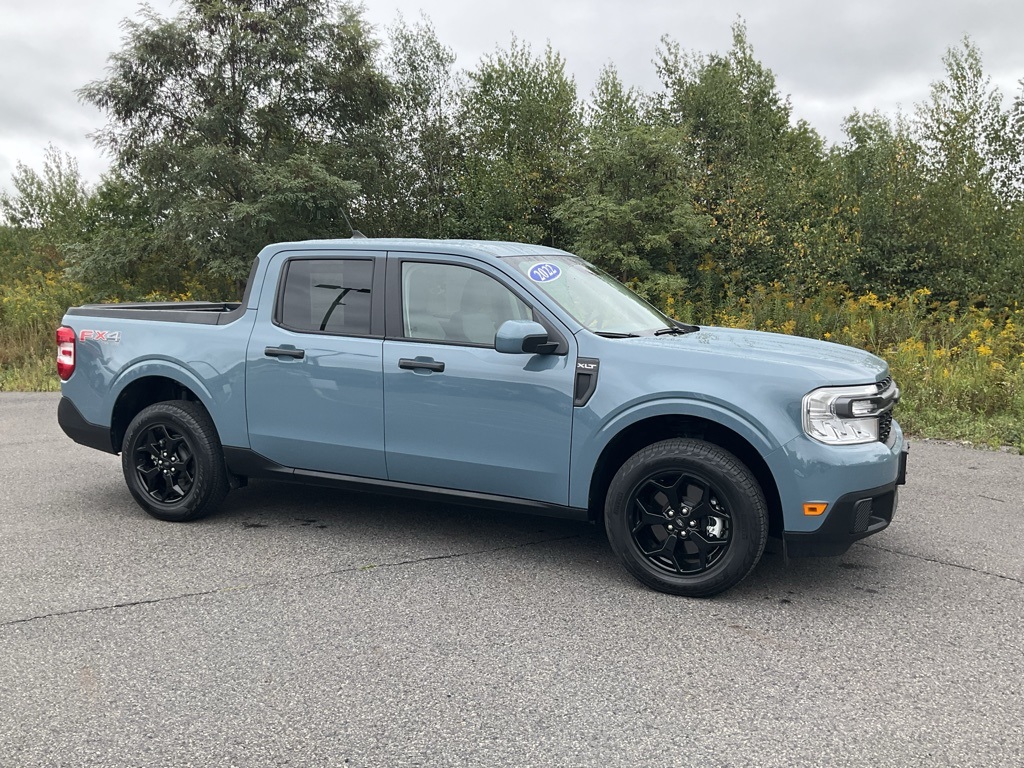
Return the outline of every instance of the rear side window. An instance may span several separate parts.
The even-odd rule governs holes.
[[[370,331],[373,266],[372,260],[331,259],[315,260],[295,260],[289,261],[276,321],[287,329],[304,332],[356,335],[368,335]]]

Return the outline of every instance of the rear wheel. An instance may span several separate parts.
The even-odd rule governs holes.
[[[222,449],[216,430],[207,412],[199,404],[186,401],[166,401],[149,406],[136,415],[127,429],[122,447],[122,467],[128,488],[140,506],[153,516],[162,520],[180,522],[193,520],[213,512],[223,500],[229,487]]]
[[[609,542],[627,570],[643,583],[659,591],[693,597],[705,597],[720,593],[744,579],[759,561],[767,539],[768,517],[764,494],[750,470],[732,454],[716,445],[695,439],[671,439],[646,447],[626,461],[612,480],[606,500],[605,524]]]

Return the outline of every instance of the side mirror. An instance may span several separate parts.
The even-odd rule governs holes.
[[[525,321],[507,320],[499,327],[495,339],[495,350],[501,353],[514,354],[552,354],[557,348],[557,343],[549,341],[548,332],[541,324],[534,321]]]

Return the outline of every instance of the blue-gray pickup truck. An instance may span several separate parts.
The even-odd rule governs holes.
[[[587,262],[562,250],[516,243],[366,238],[272,244],[256,257],[242,301],[90,305],[69,309],[57,334],[57,361],[63,389],[57,417],[66,434],[83,445],[120,455],[128,489],[145,511],[162,520],[187,522],[214,511],[230,489],[264,478],[408,495],[558,516],[603,524],[613,550],[630,573],[653,589],[688,596],[709,596],[733,586],[753,570],[771,535],[789,556],[842,554],[853,542],[887,527],[896,509],[898,486],[905,482],[907,447],[892,410],[900,395],[884,360],[861,350],[805,338],[679,323],[660,312]]]

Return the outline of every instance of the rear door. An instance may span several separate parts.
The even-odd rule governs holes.
[[[505,320],[539,319],[554,327],[556,322],[540,315],[525,294],[498,272],[470,259],[446,256],[446,263],[394,253],[388,255],[387,302],[387,334],[383,353],[385,422],[388,475],[391,480],[435,487],[486,493],[567,505],[576,339],[561,328],[562,355],[501,354],[493,348],[496,329]]]
[[[268,267],[268,282],[263,291],[275,299],[262,301],[247,352],[246,401],[251,449],[283,466],[373,478],[385,478],[382,360],[383,328],[383,256],[372,252],[338,251],[311,251],[278,254]]]

